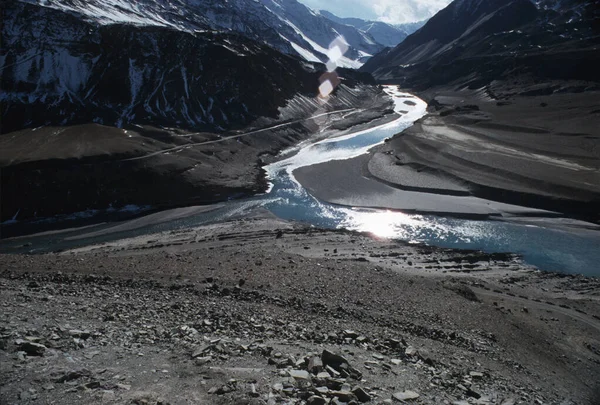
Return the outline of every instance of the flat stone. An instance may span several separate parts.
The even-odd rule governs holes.
[[[349,362],[343,357],[327,350],[324,350],[321,356],[322,361],[325,366],[329,366],[333,368],[334,369],[338,370],[342,364],[349,364]]]
[[[309,380],[310,380],[310,375],[308,371],[302,370],[290,370],[289,372],[290,376],[294,378],[294,379]]]
[[[357,332],[350,330],[345,330],[344,332],[344,336],[352,339],[356,339],[359,335]]]
[[[15,343],[18,347],[19,350],[24,352],[30,356],[43,356],[46,349],[44,345],[26,340],[18,339]]]
[[[371,401],[372,399],[371,395],[370,395],[363,389],[359,387],[358,387],[351,391],[361,403],[362,401],[363,403]]]
[[[405,355],[410,356],[415,356],[417,354],[417,350],[413,347],[412,346],[408,346],[405,350]]]
[[[312,396],[307,399],[307,404],[310,405],[325,405],[327,404],[327,400],[326,399],[316,395]]]
[[[70,330],[69,333],[72,337],[80,338],[85,340],[89,338],[91,336],[91,332],[87,330],[83,331],[74,329],[76,330]]]
[[[352,392],[348,391],[330,391],[328,395],[329,396],[338,398],[340,401],[345,402],[349,402],[356,399],[355,395]]]
[[[320,373],[323,369],[323,363],[320,357],[316,356],[313,356],[309,361],[308,365],[308,369],[311,373],[316,374]]]
[[[470,372],[469,375],[474,379],[482,379],[484,376],[484,374],[480,372]]]
[[[212,361],[212,357],[211,356],[207,356],[205,357],[196,357],[194,360],[195,365],[198,366],[203,366]]]
[[[392,396],[392,398],[401,401],[411,400],[419,398],[419,394],[413,391],[407,390],[407,391],[395,393]]]
[[[394,348],[399,346],[401,342],[400,340],[390,338],[386,340],[390,346]]]

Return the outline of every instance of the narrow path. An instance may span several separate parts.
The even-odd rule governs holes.
[[[165,149],[155,152],[150,153],[145,155],[121,160],[122,161],[132,161],[144,159],[161,154],[175,151],[191,147],[219,143],[225,141],[239,138],[263,132],[280,128],[313,119],[319,118],[325,116],[348,112],[357,112],[358,108],[349,108],[351,109],[338,110],[320,114],[309,117],[280,124],[274,126],[248,132],[215,140],[187,144]],[[201,134],[199,131],[195,133],[186,134],[185,136],[191,136]]]

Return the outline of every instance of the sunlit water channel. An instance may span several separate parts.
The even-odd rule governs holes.
[[[396,109],[408,111],[399,119],[391,123],[364,131],[312,144],[302,145],[294,151],[287,151],[289,157],[265,167],[272,185],[267,194],[241,200],[230,201],[217,210],[123,232],[108,233],[101,236],[72,239],[79,231],[2,242],[0,251],[9,252],[24,251],[38,253],[106,242],[138,235],[196,226],[225,220],[242,215],[262,206],[281,218],[308,223],[318,227],[369,232],[376,236],[424,243],[444,247],[482,250],[488,252],[514,252],[522,255],[525,261],[543,270],[600,276],[600,231],[561,226],[563,220],[552,218],[533,220],[526,224],[496,220],[469,220],[439,216],[406,214],[383,210],[357,209],[329,204],[314,198],[294,179],[292,172],[297,168],[332,160],[353,158],[367,152],[372,147],[408,127],[425,113],[426,104],[417,98],[395,91]],[[402,103],[408,98],[417,105],[411,106]],[[111,228],[112,224],[98,226],[97,229]],[[29,242],[25,248],[16,248],[25,242]]]

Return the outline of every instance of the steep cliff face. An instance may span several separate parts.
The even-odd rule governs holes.
[[[457,81],[477,86],[499,79],[520,74],[529,74],[540,79],[600,80],[600,75],[595,67],[600,57],[598,52],[599,38],[597,28],[600,21],[600,15],[594,1],[544,0],[534,4],[528,0],[456,0],[429,20],[426,25],[393,49],[387,50],[370,59],[362,68],[380,80],[401,83],[414,88],[425,88]]]
[[[123,24],[98,26],[61,11],[27,4],[9,2],[5,11],[0,69],[1,73],[3,132],[29,127],[94,122],[107,125],[148,124],[216,130],[244,125],[261,116],[275,116],[279,108],[297,93],[316,94],[318,74],[314,66],[237,35],[206,32],[193,34],[163,27]]]
[[[267,44],[282,52],[299,56],[309,61],[327,62],[327,47],[338,35],[343,35],[350,46],[347,56],[339,62],[343,67],[359,68],[364,55],[372,55],[384,48],[383,44],[378,43],[368,34],[354,27],[334,22],[316,13],[295,0],[172,0],[168,1],[154,0],[21,0],[77,15],[96,24],[130,24],[146,26],[168,27],[181,31],[193,32],[209,30],[238,33],[250,39]]]

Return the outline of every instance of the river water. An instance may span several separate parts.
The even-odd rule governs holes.
[[[297,168],[331,160],[352,158],[367,152],[372,147],[408,127],[425,113],[426,104],[417,98],[395,91],[396,111],[402,110],[403,116],[394,122],[364,131],[312,144],[301,145],[294,150],[287,153],[289,157],[265,167],[272,185],[267,194],[246,199],[229,201],[219,209],[121,232],[104,232],[99,236],[77,237],[91,232],[89,228],[84,231],[74,231],[3,242],[0,251],[9,252],[25,251],[37,253],[101,243],[138,235],[184,228],[222,221],[248,213],[257,208],[264,207],[280,218],[308,223],[318,227],[369,232],[376,236],[424,243],[443,247],[482,250],[488,252],[512,252],[521,254],[526,262],[536,266],[542,270],[600,276],[600,231],[574,227],[572,221],[555,218],[528,219],[526,223],[497,220],[468,220],[439,216],[406,214],[384,210],[358,209],[330,204],[314,198],[297,182],[292,173]],[[97,225],[93,230],[109,230],[114,224]],[[414,106],[403,103],[409,96]]]

